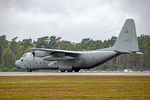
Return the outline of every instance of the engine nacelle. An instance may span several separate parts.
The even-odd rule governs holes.
[[[56,62],[58,61],[53,61],[52,63],[51,61],[48,65],[49,68],[54,69],[58,69],[59,67],[58,63]]]
[[[68,56],[58,57],[51,56],[47,56],[43,58],[43,60],[48,61],[62,61],[73,60],[75,58],[73,57]]]
[[[50,54],[48,52],[42,51],[34,51],[35,57],[41,57],[48,56]]]

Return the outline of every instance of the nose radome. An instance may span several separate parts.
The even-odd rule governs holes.
[[[19,64],[19,60],[18,59],[15,63],[15,65],[20,66]]]

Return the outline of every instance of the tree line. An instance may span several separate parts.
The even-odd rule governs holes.
[[[0,36],[0,71],[18,71],[25,70],[17,66],[15,66],[15,61],[19,59],[23,54],[27,52],[31,52],[30,48],[34,47],[41,48],[59,49],[66,50],[80,51],[89,50],[94,50],[103,48],[112,47],[114,44],[117,38],[117,37],[114,36],[107,40],[102,41],[100,40],[95,40],[88,38],[87,38],[82,39],[82,41],[78,43],[70,42],[71,41],[62,40],[61,37],[51,36],[45,36],[37,39],[37,41],[33,41],[32,39],[24,39],[21,41],[17,41],[18,36],[14,38],[10,41],[7,40],[5,35],[1,35],[3,36]],[[107,62],[102,65],[96,67],[90,70],[120,70],[120,71],[124,69],[140,70],[150,70],[150,35],[142,35],[138,37],[138,42],[140,51],[143,52],[143,55],[132,54],[130,55],[122,55],[115,58]]]

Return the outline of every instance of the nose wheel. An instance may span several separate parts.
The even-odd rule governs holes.
[[[27,69],[27,72],[32,72],[32,69]]]

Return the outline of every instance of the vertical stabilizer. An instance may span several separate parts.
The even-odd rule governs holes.
[[[133,19],[127,19],[124,24],[118,38],[117,39],[115,44],[113,48],[116,50],[123,51],[129,51],[134,52],[135,51],[139,51],[137,39],[136,33],[135,24]]]

